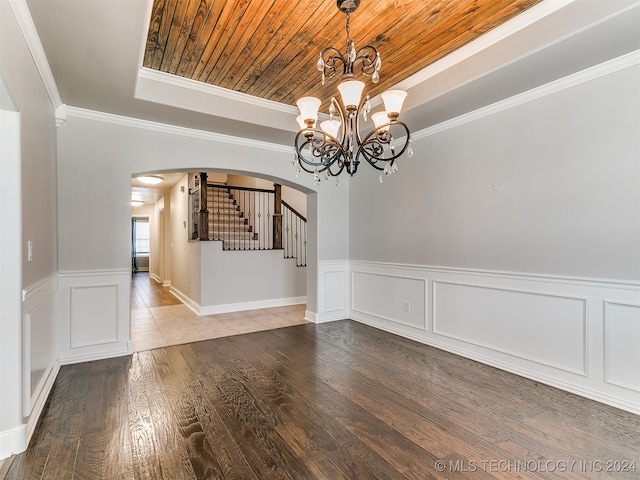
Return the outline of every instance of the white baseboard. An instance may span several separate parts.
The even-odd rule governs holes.
[[[4,431],[0,431],[0,459],[4,459],[16,454],[23,452],[27,447],[28,443],[27,426],[24,424],[15,428]]]
[[[171,287],[171,293],[173,294],[198,315],[202,316],[236,312],[269,308],[297,305],[306,303],[306,296],[285,298],[272,299],[216,305],[200,305],[178,289]]]
[[[175,296],[195,313],[199,315],[200,305],[178,289],[176,287],[170,286],[170,293]]]
[[[316,314],[314,322],[319,324],[321,323],[325,323],[337,321],[344,320],[349,318],[348,314],[341,312],[325,312],[321,314]]]
[[[27,446],[35,430],[36,426],[50,393],[60,368],[60,363],[57,359],[49,370],[48,374],[44,380],[42,387],[38,389],[38,394],[32,407],[28,422],[27,423]]]
[[[229,304],[204,306],[200,306],[198,313],[200,316],[228,313],[277,307],[297,305],[306,303],[306,297],[292,297],[290,298],[285,298],[262,300]]]
[[[107,349],[97,352],[78,354],[65,356],[61,361],[61,365],[69,365],[73,364],[106,359],[129,355],[133,354],[134,352],[133,342],[129,341],[126,348],[112,349],[111,350]]]

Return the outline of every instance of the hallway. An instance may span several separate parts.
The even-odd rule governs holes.
[[[165,287],[150,279],[147,273],[137,273],[132,275],[131,302],[131,336],[136,352],[193,342],[308,323],[304,318],[305,304],[204,316],[199,316],[184,304]]]

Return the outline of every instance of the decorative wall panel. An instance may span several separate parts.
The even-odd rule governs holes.
[[[606,301],[605,306],[604,331],[604,343],[605,381],[609,383],[640,392],[640,305]]]
[[[586,303],[585,299],[482,286],[443,282],[433,282],[433,317],[434,333],[450,337],[581,375],[586,375]]]
[[[386,320],[392,321],[423,330],[427,330],[426,313],[426,280],[419,278],[405,278],[398,276],[364,272],[352,272],[352,310]]]
[[[103,271],[84,271],[64,272],[60,274],[60,310],[61,314],[60,343],[60,363],[74,363],[129,354],[133,352],[130,337],[130,279],[131,273],[127,270],[107,270]]]
[[[117,313],[118,296],[117,285],[113,285],[89,286],[77,286],[71,287],[71,332],[70,344],[71,348],[76,348],[118,342]]]

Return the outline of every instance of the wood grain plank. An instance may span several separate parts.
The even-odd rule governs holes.
[[[332,388],[328,389],[326,397],[322,396],[325,389],[314,389],[312,394],[307,397],[307,385],[303,384],[305,379],[314,379],[314,374],[305,375],[307,365],[301,364],[296,369],[290,371],[302,384],[296,383],[295,401],[284,403],[292,421],[299,425],[305,425],[309,432],[308,436],[321,443],[324,454],[322,462],[330,462],[341,467],[348,478],[404,478],[384,460],[369,449],[356,437],[351,434],[340,419],[351,413],[353,405]],[[331,430],[323,431],[324,426],[329,426]],[[307,403],[306,399],[312,397],[313,401]],[[257,351],[252,348],[247,351]],[[330,457],[326,452],[331,452]],[[312,462],[311,468],[315,467]],[[318,404],[323,406],[318,408]]]
[[[183,348],[164,350],[167,360],[173,367],[182,384],[188,384],[192,399],[193,413],[197,419],[205,436],[203,440],[210,449],[209,455],[213,456],[222,471],[220,476],[229,479],[244,479],[249,480],[256,477],[221,418],[217,413],[214,405],[219,399],[219,391],[215,389],[206,389],[202,383],[209,383],[208,368],[200,362],[187,345]],[[194,461],[201,462],[198,458],[198,450],[193,450]]]
[[[338,11],[332,2],[303,3],[280,0],[243,0],[236,2],[219,2],[211,0],[155,0],[149,25],[144,61],[145,66],[291,105],[299,97],[309,94],[325,99],[335,95],[335,81],[322,87],[315,66],[320,50],[332,45],[343,51],[345,40],[345,15]],[[396,0],[364,4],[351,15],[351,36],[359,48],[370,43],[381,52],[383,63],[381,83],[367,86],[367,93],[374,96],[533,6],[542,0],[462,0],[454,2],[443,0]]]
[[[197,52],[197,47],[203,40],[203,36],[208,35],[204,28],[207,24],[214,3],[213,0],[200,0],[195,14],[193,17],[193,22],[179,61],[178,67],[174,70],[177,75],[184,77],[186,72],[193,66],[194,70],[199,59]],[[195,53],[197,56],[193,57]]]
[[[106,439],[103,456],[103,474],[105,478],[125,480],[134,479],[133,456],[131,446],[131,437],[129,433],[128,374],[132,359],[131,357],[119,357],[109,360],[110,364],[105,373],[104,381],[106,393],[105,406],[105,433]]]
[[[259,29],[248,41],[237,61],[237,65],[233,69],[235,80],[225,77],[220,84],[226,84],[233,90],[244,92],[249,92],[256,82],[260,82],[264,70],[274,55],[290,41],[284,30],[286,22],[296,9],[296,3],[288,0],[276,0],[266,17],[260,24]]]
[[[252,55],[252,50],[251,39],[263,35],[262,25],[265,23],[265,18],[274,5],[274,0],[264,0],[261,2],[251,2],[245,12],[241,20],[231,36],[228,39],[216,67],[207,77],[206,82],[216,85],[225,86],[224,88],[228,88],[229,84],[235,82],[235,77],[242,75],[243,71],[237,67],[243,63],[239,58]],[[238,45],[244,45],[244,48],[238,48]]]
[[[165,0],[155,0],[152,5],[152,9],[145,47],[143,65],[147,66],[158,69],[159,63],[154,61],[154,57],[156,53],[156,50],[163,50],[164,45],[159,44],[160,31],[165,5]]]
[[[177,0],[173,9],[166,12],[168,15],[164,26],[167,37],[166,43],[164,47],[161,64],[159,69],[164,72],[169,73],[171,67],[174,62],[175,58],[179,59],[182,53],[182,49],[188,35],[188,30],[189,26],[185,24],[185,19],[189,14],[188,10],[191,0]]]
[[[152,16],[153,23],[150,26],[150,32],[147,36],[154,40],[153,54],[149,53],[149,59],[150,63],[146,62],[143,65],[161,71],[166,51],[174,13],[178,5],[178,0],[155,0],[153,4],[158,3],[158,12],[156,17]],[[152,26],[155,29],[153,34],[151,31]],[[150,44],[146,48],[151,49]],[[161,17],[158,20],[157,16]]]
[[[248,2],[246,0],[235,2],[225,2],[223,9],[204,49],[203,54],[191,78],[205,82],[217,64],[230,36],[231,36],[242,19],[245,12],[245,8]]]
[[[175,74],[184,58],[184,50],[189,40],[192,36],[196,38],[199,32],[199,27],[207,9],[206,3],[201,0],[188,0],[184,5],[184,9],[179,17],[174,17],[174,23],[172,27],[173,39],[170,32],[169,42],[175,45],[170,63],[166,64],[165,71],[168,73]]]
[[[148,399],[146,392],[149,369],[147,362],[149,352],[141,352],[133,355],[131,366],[129,370],[128,413],[130,440],[131,445],[135,478],[162,478],[162,470],[160,459],[162,452],[158,449],[154,432],[154,427]]]
[[[7,479],[64,478],[131,479],[135,478],[314,479],[364,478],[368,479],[515,478],[557,478],[557,472],[477,470],[473,472],[434,469],[437,459],[450,466],[486,461],[604,461],[636,461],[640,440],[640,417],[355,322],[343,321],[319,325],[309,324],[170,347],[124,357],[62,367],[27,451],[15,458],[7,470]],[[562,471],[562,479],[603,478],[602,471],[586,470]],[[615,478],[637,479],[637,471],[617,472]]]
[[[192,388],[189,382],[181,381],[176,371],[179,367],[179,357],[175,356],[170,361],[164,349],[151,351],[158,376],[158,383],[150,401],[154,414],[154,423],[158,430],[160,443],[165,449],[167,456],[179,463],[170,467],[175,471],[169,475],[176,476],[180,471],[184,475],[189,471],[189,476],[180,478],[221,478],[221,469],[205,436],[201,425],[194,411],[193,402],[199,400],[190,393]],[[166,401],[171,398],[171,402]]]

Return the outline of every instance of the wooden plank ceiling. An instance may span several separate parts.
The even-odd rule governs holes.
[[[292,105],[302,96],[313,95],[325,100],[336,95],[337,77],[323,85],[316,64],[322,48],[333,46],[345,53],[346,16],[337,9],[335,0],[318,0],[303,2],[292,0],[154,0],[145,51],[144,66],[153,69],[274,101]],[[366,82],[366,94],[376,95],[536,4],[542,0],[363,0],[357,10],[351,14],[350,28],[357,50],[369,44],[378,49],[382,58],[381,80],[374,86],[369,77],[360,78]]]

